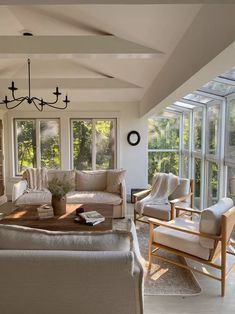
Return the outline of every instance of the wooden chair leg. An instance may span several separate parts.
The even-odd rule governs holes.
[[[134,224],[136,224],[136,216],[137,214],[134,208]]]
[[[226,239],[226,235],[225,233],[222,237],[221,246],[221,296],[223,297],[225,295],[225,291],[226,275],[226,256],[227,246]]]
[[[152,248],[153,232],[153,224],[151,223],[149,223],[149,246],[148,255],[149,267],[151,267],[152,259]]]

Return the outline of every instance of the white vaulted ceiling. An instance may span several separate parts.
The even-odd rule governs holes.
[[[151,4],[143,5],[135,4],[129,5],[121,4],[111,5],[107,4],[57,5],[0,5],[0,99],[4,98],[12,79],[19,88],[18,93],[27,93],[27,58],[31,58],[32,91],[42,97],[47,97],[58,84],[62,92],[67,92],[72,103],[89,102],[138,101],[143,106],[142,110],[144,115],[146,102],[150,103],[149,98],[154,88],[154,83],[169,62],[187,33],[203,11],[204,6],[200,3],[190,4]],[[33,37],[21,36],[24,31],[33,32]]]

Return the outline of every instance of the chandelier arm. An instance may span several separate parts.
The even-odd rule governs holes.
[[[63,106],[65,107],[58,107],[54,106],[49,103],[46,103],[44,104],[52,108],[62,110],[66,109],[68,105],[67,103]]]
[[[36,100],[40,102],[42,101],[44,105],[52,105],[56,104],[58,100],[58,95],[56,101],[52,102],[48,102],[38,98],[39,97],[33,97],[31,98],[32,102],[34,100]],[[55,108],[57,108],[56,106]]]
[[[44,101],[42,102],[46,105],[53,105],[57,103],[59,98],[58,99],[58,95],[57,94],[56,99],[54,102],[48,102]]]
[[[34,104],[38,111],[42,112],[43,110],[43,106],[42,104],[40,108],[39,105],[34,101],[36,100],[32,99],[33,104]],[[34,98],[35,98],[35,97],[34,96]]]
[[[16,101],[23,101],[27,99],[27,95],[26,97],[22,97],[11,99],[13,100],[8,100],[9,103]]]
[[[24,97],[21,101],[18,101],[20,102],[15,105],[11,107],[8,106],[8,103],[14,102],[12,101],[10,101],[6,103],[5,102],[6,108],[10,110],[15,108],[19,106],[25,99]]]

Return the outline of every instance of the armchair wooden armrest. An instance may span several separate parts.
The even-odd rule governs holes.
[[[197,214],[201,214],[201,211],[197,209],[195,209],[188,207],[175,206],[175,209],[178,210],[189,212]]]
[[[177,203],[185,200],[193,194],[191,193],[188,194],[180,197],[179,197],[176,199],[175,199],[168,201],[172,204],[176,204]]]
[[[133,194],[134,199],[134,203],[135,202],[143,198],[148,195],[151,191],[150,189],[147,189],[139,192],[137,192]]]
[[[171,229],[195,235],[210,239],[217,240],[221,240],[221,236],[213,235],[205,233],[203,233],[195,231],[182,227],[174,225],[172,221],[168,222],[164,222],[160,220],[153,218],[149,218],[148,221],[150,225],[154,225],[161,226]],[[151,226],[150,227],[151,229]]]

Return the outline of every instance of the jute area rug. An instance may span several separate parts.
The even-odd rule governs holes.
[[[200,293],[201,289],[197,281],[191,271],[182,268],[167,262],[161,260],[154,256],[152,260],[152,265],[150,269],[148,263],[148,224],[142,223],[137,222],[136,228],[138,237],[141,254],[143,258],[144,274],[144,291],[145,295],[179,295],[183,296],[192,295],[196,295]],[[163,251],[158,251],[161,255],[172,259],[179,262],[184,262],[181,258],[174,255],[170,253]],[[118,225],[122,224],[120,219]]]

